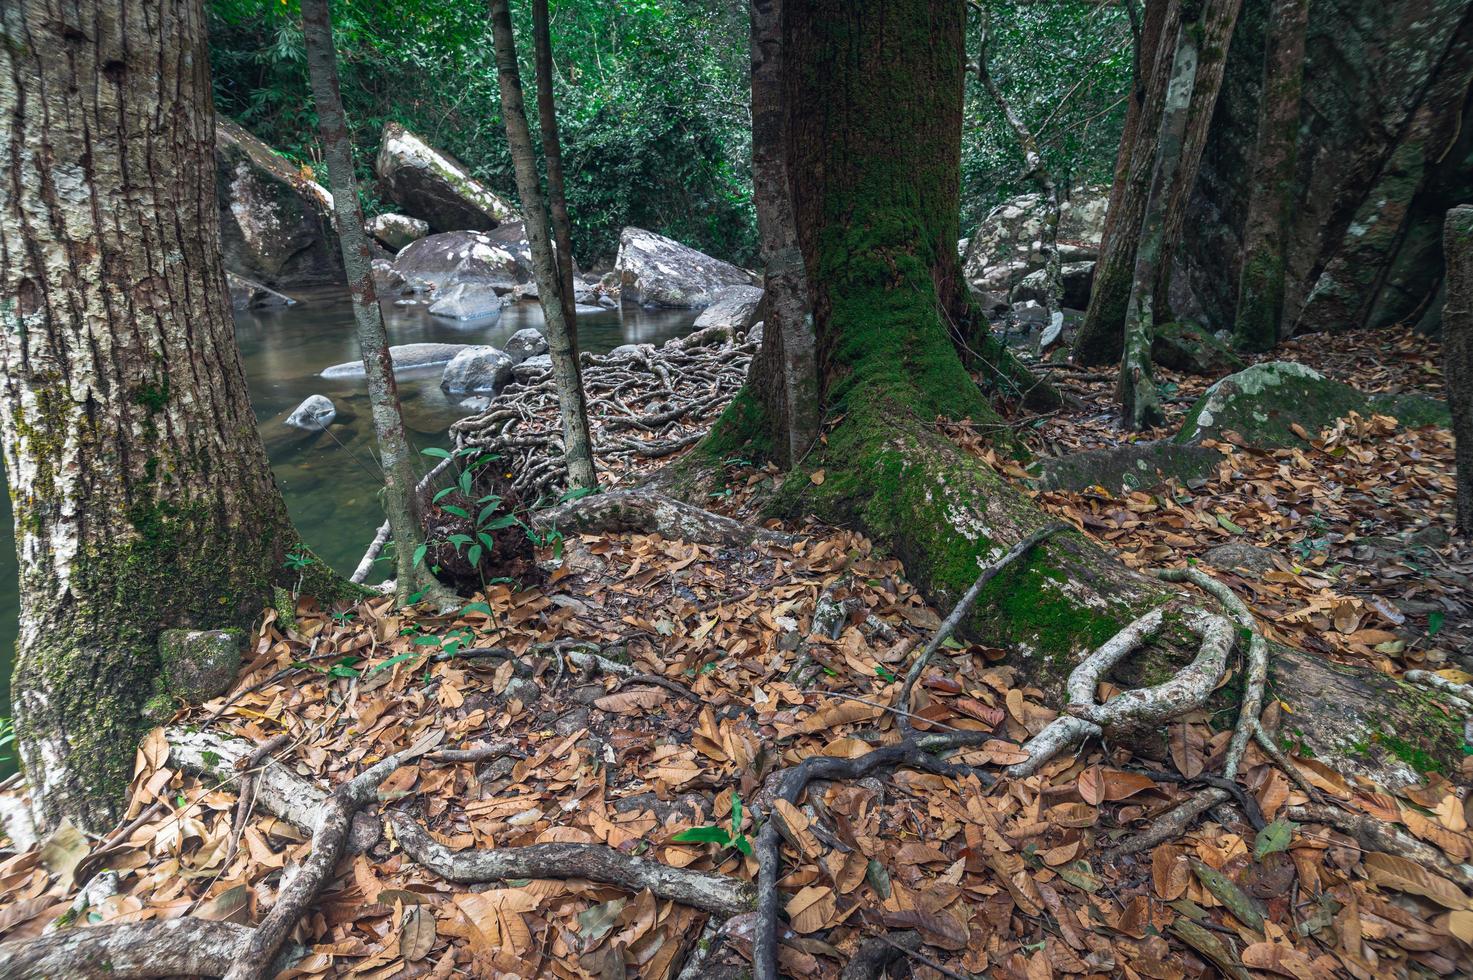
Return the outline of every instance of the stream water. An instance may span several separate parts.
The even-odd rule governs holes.
[[[365,384],[360,380],[325,380],[318,375],[327,366],[358,359],[351,305],[345,293],[319,297],[290,308],[272,311],[247,311],[236,314],[236,330],[253,406],[272,467],[298,532],[317,555],[343,574],[351,574],[383,518],[377,492],[380,486]],[[499,345],[518,329],[542,326],[541,308],[533,301],[506,308],[497,320],[460,323],[428,315],[421,307],[383,307],[391,344],[433,342]],[[625,309],[578,317],[580,348],[599,354],[625,343],[658,343],[689,332],[697,311]],[[443,364],[397,373],[409,437],[419,449],[448,445],[447,426],[469,412],[439,388]],[[9,715],[9,684],[17,630],[18,599],[16,555],[8,493],[0,493],[0,714]],[[324,433],[305,433],[284,425],[285,418],[303,399],[318,392],[334,401],[338,420]]]

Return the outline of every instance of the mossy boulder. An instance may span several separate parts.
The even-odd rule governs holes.
[[[1293,429],[1296,425],[1312,438],[1327,426],[1354,411],[1364,416],[1379,414],[1392,415],[1406,425],[1449,424],[1446,406],[1434,399],[1412,393],[1367,395],[1297,362],[1263,362],[1219,380],[1206,391],[1189,412],[1175,441],[1194,444],[1207,439],[1222,439],[1225,432],[1235,432],[1246,445],[1264,449],[1300,445],[1306,440]]]
[[[1172,370],[1198,375],[1215,377],[1242,370],[1246,363],[1211,332],[1196,324],[1172,322],[1156,326],[1151,353],[1152,359],[1155,363]]]
[[[240,665],[242,633],[236,629],[213,630],[170,629],[161,634],[159,644],[163,681],[168,693],[189,703],[201,703],[226,691],[234,680]]]
[[[388,122],[382,133],[375,168],[382,195],[401,206],[408,215],[423,220],[435,232],[466,231],[488,231],[516,218],[515,211],[489,189],[471,176],[466,166],[395,122]]]
[[[1093,486],[1101,486],[1113,492],[1137,490],[1157,485],[1172,477],[1186,483],[1206,478],[1212,474],[1223,457],[1217,449],[1162,441],[1134,443],[1039,460],[1035,482],[1040,489],[1077,491]]]

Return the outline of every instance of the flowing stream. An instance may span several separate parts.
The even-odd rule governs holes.
[[[362,379],[327,380],[318,376],[326,366],[358,359],[351,306],[345,293],[323,296],[287,309],[236,313],[236,332],[257,420],[273,470],[296,527],[308,547],[342,574],[351,574],[384,517],[377,492],[381,486],[365,387]],[[391,344],[433,342],[501,345],[511,334],[525,327],[543,325],[540,307],[534,301],[506,308],[497,320],[460,323],[428,315],[421,307],[384,307]],[[580,349],[599,354],[626,343],[656,343],[688,333],[697,313],[690,310],[647,310],[627,308],[579,317]],[[447,426],[469,412],[439,387],[443,364],[397,373],[409,438],[420,448],[448,446]],[[18,596],[16,556],[9,496],[0,493],[0,714],[9,715],[10,677],[17,633]],[[303,399],[318,392],[333,400],[339,417],[325,433],[305,433],[284,425],[284,420]],[[0,761],[0,773],[10,767]]]

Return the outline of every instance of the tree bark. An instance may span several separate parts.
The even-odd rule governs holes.
[[[558,274],[562,289],[562,308],[576,362],[577,350],[576,302],[570,220],[566,200],[559,131],[553,87],[554,64],[550,38],[548,0],[532,0],[535,55],[535,69],[540,131],[547,174],[548,204]]]
[[[27,0],[7,0],[0,13],[0,336],[0,390],[6,471],[14,504],[22,602],[13,705],[21,760],[43,826],[67,816],[92,831],[112,825],[131,775],[142,707],[159,675],[158,633],[165,627],[248,627],[277,579],[286,552],[298,544],[260,442],[235,341],[219,245],[211,94],[205,20],[200,0],[89,0],[63,5]]]
[[[508,0],[491,0],[491,17],[504,123],[515,169],[540,303],[543,310],[554,381],[557,387],[564,432],[564,452],[567,459],[570,489],[593,488],[597,486],[588,425],[586,404],[570,324],[564,317],[563,286],[556,267],[525,110]]]
[[[364,227],[352,156],[352,149],[341,98],[328,0],[302,0],[301,6],[308,70],[330,182],[334,216],[353,304],[357,340],[363,362],[385,491],[384,506],[395,546],[396,590],[401,601],[427,596],[448,602],[450,593],[439,584],[422,558],[424,539],[416,484],[415,457],[405,430],[388,340],[372,274],[372,253]]]
[[[1284,301],[1288,226],[1294,193],[1306,33],[1310,0],[1273,0],[1267,35],[1252,192],[1244,228],[1239,288],[1232,344],[1241,349],[1260,352],[1271,350],[1280,338]]]
[[[1181,14],[1179,0],[1147,0],[1136,61],[1133,91],[1122,134],[1089,305],[1073,349],[1073,360],[1084,365],[1118,364],[1123,350],[1125,312],[1133,279],[1136,246],[1152,179],[1162,107]]]
[[[1008,437],[951,344],[945,296],[954,285],[964,7],[942,0],[905,0],[880,6],[832,0],[787,0],[783,71],[792,120],[788,144],[794,216],[812,294],[823,408],[834,423],[773,498],[772,510],[857,527],[904,564],[908,578],[937,608],[953,608],[985,567],[1049,521],[1027,497],[936,425],[967,420],[1005,450]],[[1133,687],[1159,683],[1195,656],[1199,643],[1173,614],[1188,603],[1183,591],[1133,573],[1083,536],[1069,531],[1049,538],[986,585],[959,630],[974,640],[1008,650],[1013,663],[1061,704],[1068,675],[1083,657],[1143,613],[1164,605],[1169,625],[1158,644],[1133,658],[1116,676]],[[1270,677],[1276,694],[1294,710],[1299,738],[1337,765],[1403,782],[1418,776],[1366,740],[1367,731],[1390,733],[1384,743],[1421,745],[1452,771],[1461,764],[1462,720],[1438,715],[1391,679],[1280,650]],[[761,402],[748,391],[737,399],[688,466],[717,464],[733,452],[756,458],[771,448]]]
[[[1442,314],[1444,371],[1456,448],[1456,531],[1463,536],[1473,537],[1473,205],[1464,205],[1448,210],[1444,228],[1444,250],[1446,265],[1446,297]]]

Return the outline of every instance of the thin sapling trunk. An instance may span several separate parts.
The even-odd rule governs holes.
[[[419,514],[413,453],[405,430],[386,332],[372,275],[372,254],[366,233],[354,174],[351,143],[341,102],[328,0],[302,0],[301,6],[309,75],[329,174],[335,218],[354,309],[356,335],[362,357],[385,487],[384,506],[395,544],[398,594],[402,599],[418,593],[445,603],[452,597],[439,583],[422,560],[424,539]]]
[[[508,0],[491,0],[491,15],[503,117],[509,146],[514,163],[537,287],[544,317],[554,380],[557,388],[564,433],[564,448],[570,489],[591,489],[597,486],[586,407],[570,325],[564,314],[563,285],[557,269],[525,110]]]
[[[562,306],[575,356],[577,351],[577,337],[574,271],[570,222],[566,201],[559,132],[553,88],[554,65],[550,39],[548,0],[533,0],[532,8],[535,51],[535,69],[540,131],[547,174],[548,208],[559,280],[562,287]]]

